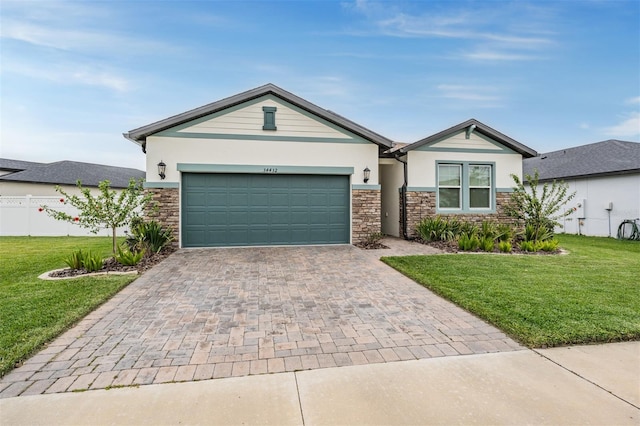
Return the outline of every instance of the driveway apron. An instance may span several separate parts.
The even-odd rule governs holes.
[[[338,246],[198,249],[180,250],[146,273],[0,381],[0,397],[228,377],[458,355],[517,350],[524,349],[499,330],[439,297],[379,261],[385,250],[366,251],[345,245]],[[404,255],[401,245],[407,242],[392,241]]]

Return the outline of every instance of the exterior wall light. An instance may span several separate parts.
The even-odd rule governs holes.
[[[161,159],[161,163],[160,161],[157,166],[158,168],[158,173],[161,179],[164,180],[166,176],[165,173],[166,169],[166,165]]]
[[[370,170],[367,166],[363,171],[364,177],[364,183],[367,183],[369,181],[370,175]]]

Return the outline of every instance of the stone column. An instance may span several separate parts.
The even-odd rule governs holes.
[[[356,189],[352,189],[352,241],[354,244],[365,241],[368,235],[381,232],[381,194],[380,190]]]
[[[417,236],[416,227],[423,217],[435,216],[435,192],[411,191],[407,191],[407,234],[409,238],[414,238]]]
[[[175,249],[179,247],[180,230],[179,227],[179,188],[147,188],[144,192],[152,194],[152,199],[145,210],[145,220],[155,220],[163,226],[171,229],[173,237],[172,245]]]

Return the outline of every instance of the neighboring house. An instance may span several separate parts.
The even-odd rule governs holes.
[[[109,180],[112,188],[126,188],[131,178],[138,179],[144,179],[145,173],[136,169],[119,167],[72,161],[62,161],[50,163],[36,163],[0,158],[0,196],[23,196],[27,195],[44,196],[54,196],[59,194],[54,189],[58,185],[67,192],[78,194],[76,183],[79,179],[84,187],[97,187],[100,181]]]
[[[435,214],[456,215],[468,218],[500,217],[502,197],[510,185],[509,173],[521,174],[522,158],[537,155],[534,151],[479,122],[471,120],[428,138],[406,146],[394,145],[392,141],[341,116],[317,106],[272,84],[257,88],[130,131],[123,136],[142,147],[147,156],[146,186],[159,204],[158,220],[174,229],[181,247],[358,243],[373,233],[382,232],[392,235],[410,234],[421,217]]]
[[[23,171],[30,168],[41,166],[44,164],[42,163],[31,162],[25,161],[8,159],[0,158],[0,176],[2,176],[17,172]]]
[[[109,180],[112,188],[117,190],[127,187],[130,179],[144,179],[144,172],[134,169],[70,161],[63,161],[51,163],[38,163],[7,159],[0,159],[0,235],[10,235],[15,236],[28,235],[37,236],[92,235],[87,230],[76,225],[53,219],[39,208],[45,204],[74,216],[79,212],[72,206],[61,202],[64,198],[55,189],[58,185],[68,193],[76,195],[80,193],[75,183],[80,180],[85,187],[93,190],[97,188],[100,181]],[[110,235],[109,229],[99,235]],[[120,229],[118,234],[123,235],[125,229]]]
[[[547,153],[524,161],[524,175],[533,175],[537,168],[541,183],[548,183],[554,180],[563,181],[569,185],[568,195],[576,191],[575,198],[564,207],[565,211],[573,210],[572,214],[562,220],[563,229],[557,230],[562,232],[595,236],[616,236],[618,227],[623,220],[640,218],[640,143],[615,140],[609,140]]]

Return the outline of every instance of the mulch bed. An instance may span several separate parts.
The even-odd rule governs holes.
[[[369,250],[378,249],[389,249],[389,247],[377,241],[373,242],[364,242],[353,244],[357,247],[361,249]]]
[[[119,272],[128,272],[137,271],[140,275],[163,260],[176,250],[171,248],[167,248],[158,253],[145,255],[136,266],[127,266],[120,264],[113,258],[109,258],[104,261],[102,269],[92,273]],[[62,278],[74,277],[89,274],[89,272],[83,269],[64,269],[49,273],[49,277]]]
[[[459,249],[457,241],[436,241],[426,242],[419,238],[418,238],[413,241],[436,248],[446,253],[488,253],[480,249],[478,249],[471,251],[463,251]],[[504,253],[500,251],[497,244],[496,244],[492,253],[505,254],[541,255],[550,255],[559,254],[563,251],[559,250],[548,252],[542,251],[534,252],[530,252],[522,250],[516,244],[512,244],[512,251],[509,253]]]

